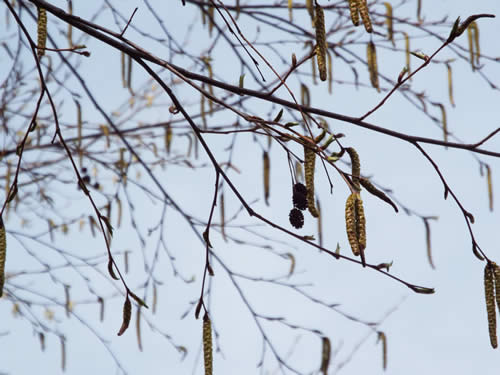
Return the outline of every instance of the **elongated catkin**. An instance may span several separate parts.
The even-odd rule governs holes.
[[[324,14],[323,10],[320,5],[316,5],[316,16],[315,20],[316,38],[317,47],[316,51],[319,74],[322,81],[326,81],[327,77],[326,58],[326,35]]]

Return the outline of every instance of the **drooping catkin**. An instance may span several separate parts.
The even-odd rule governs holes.
[[[453,84],[452,69],[451,64],[447,63],[446,64],[447,70],[448,88],[448,92],[450,103],[454,108],[455,106],[453,91]]]
[[[314,28],[315,17],[314,10],[314,4],[313,0],[306,0],[306,7],[311,18],[311,21]]]
[[[203,320],[203,332],[202,336],[203,342],[204,364],[205,370],[205,375],[213,375],[213,347],[212,340],[211,323],[210,319],[206,313],[205,314]]]
[[[330,362],[331,354],[331,345],[330,341],[328,337],[323,337],[322,340],[322,351],[321,362],[320,371],[324,374],[322,375],[327,375]]]
[[[315,166],[315,160],[316,156],[315,151],[304,145],[304,159],[305,175],[305,179],[307,191],[307,203],[309,211],[313,217],[318,217],[319,215],[315,206],[314,182]]]
[[[347,0],[349,1],[349,5],[350,15],[352,22],[354,26],[359,26],[360,17],[359,16],[359,4],[360,0]]]
[[[491,167],[488,165],[486,165],[486,169],[487,173],[486,172],[487,180],[488,193],[489,205],[489,210],[492,211],[493,211],[493,193],[492,178]]]
[[[263,155],[263,177],[264,193],[264,197],[266,205],[269,205],[270,187],[270,161],[269,157],[268,152],[264,152]]]
[[[46,9],[42,8],[38,8],[37,32],[37,55],[40,59],[45,53],[47,34],[47,14]]]
[[[386,16],[387,30],[387,34],[388,40],[392,41],[393,46],[395,45],[393,27],[393,12],[392,5],[388,2],[384,2],[384,4],[386,8]]]
[[[367,4],[367,0],[358,0],[358,7],[359,13],[363,22],[365,29],[368,33],[372,33],[373,31],[372,25],[369,13]]]
[[[377,341],[380,341],[382,344],[382,353],[383,369],[386,370],[387,366],[387,338],[384,332],[380,331],[379,333],[378,331],[378,337]]]
[[[497,305],[497,307],[500,313],[500,268],[495,262],[491,262],[494,281],[495,293],[495,297]]]
[[[326,47],[327,49],[326,40],[325,22],[324,15],[324,11],[318,3],[315,10],[316,12],[315,24],[316,34],[316,41],[317,45],[316,52],[319,73],[321,81],[326,81],[327,77],[326,58]]]
[[[352,193],[348,198],[346,202],[345,211],[346,229],[348,240],[355,256],[359,255],[359,247],[356,234],[356,229],[355,206],[355,193]]]
[[[356,228],[356,233],[358,241],[360,251],[363,252],[366,247],[366,220],[364,212],[363,203],[358,193],[355,202]]]
[[[357,256],[366,248],[366,221],[362,201],[358,193],[351,193],[346,202],[345,211],[346,230],[349,243],[354,255]]]
[[[348,154],[349,154],[351,161],[351,169],[352,181],[354,188],[358,191],[360,191],[360,161],[359,156],[355,149],[351,147],[345,149]]]
[[[0,297],[2,297],[3,293],[3,289],[5,281],[5,271],[6,251],[7,246],[6,241],[6,232],[5,227],[3,223],[3,220],[0,215]]]
[[[495,348],[497,347],[496,323],[495,298],[494,283],[494,279],[493,266],[489,263],[487,263],[484,270],[484,286],[486,303],[487,313],[488,325],[490,340],[492,347]]]
[[[378,76],[378,65],[377,60],[376,49],[375,44],[371,41],[370,41],[367,46],[367,61],[369,72],[370,77],[370,81],[373,87],[377,89],[377,91],[380,91]]]

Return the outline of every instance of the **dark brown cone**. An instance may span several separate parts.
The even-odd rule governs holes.
[[[293,203],[294,207],[299,209],[300,210],[305,210],[307,207],[307,188],[301,183],[296,183],[293,188]]]
[[[303,227],[304,222],[304,218],[303,214],[299,209],[295,208],[294,208],[290,211],[289,216],[290,223],[296,228],[299,229]]]

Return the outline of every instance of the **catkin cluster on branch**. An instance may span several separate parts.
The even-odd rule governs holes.
[[[358,27],[359,23],[360,17],[363,22],[365,29],[368,33],[372,33],[373,29],[370,17],[366,0],[349,0],[349,7],[351,19],[354,25]]]

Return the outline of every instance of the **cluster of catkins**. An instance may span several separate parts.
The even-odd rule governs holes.
[[[304,221],[304,216],[301,211],[305,210],[307,207],[307,190],[306,186],[301,183],[296,183],[293,188],[293,202],[294,208],[290,210],[289,217],[290,222],[295,228],[299,229],[303,227]]]

